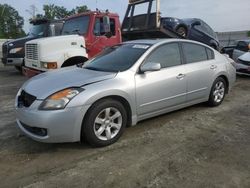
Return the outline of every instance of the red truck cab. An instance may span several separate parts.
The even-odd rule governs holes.
[[[23,69],[24,74],[29,77],[31,77],[42,72],[45,72],[50,70],[74,65],[82,63],[89,59],[101,52],[104,48],[118,44],[122,42],[121,31],[120,29],[121,27],[118,14],[106,12],[96,11],[92,11],[88,12],[79,14],[66,18],[62,30],[62,35],[57,37],[51,37],[44,39],[39,39],[27,42],[25,46],[25,66]]]

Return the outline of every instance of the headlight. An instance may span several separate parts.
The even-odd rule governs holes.
[[[57,69],[57,62],[41,62],[42,67],[48,69]]]
[[[64,109],[69,102],[77,95],[85,89],[79,88],[68,88],[53,94],[43,101],[39,108],[41,110],[55,110]]]
[[[24,47],[20,47],[18,48],[14,48],[9,51],[10,54],[14,54],[22,50],[23,48]]]

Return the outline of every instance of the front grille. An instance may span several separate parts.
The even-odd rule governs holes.
[[[34,127],[29,126],[21,122],[20,122],[24,129],[25,129],[29,132],[36,135],[41,136],[47,136],[47,129],[42,128]]]
[[[28,93],[23,90],[22,90],[21,94],[18,98],[18,107],[24,107],[22,106],[26,107],[30,107],[32,104],[36,99],[36,97]]]
[[[2,47],[2,57],[5,58],[7,57],[8,53],[8,46],[5,44],[3,44]]]
[[[25,54],[27,59],[36,60],[38,60],[38,45],[36,44],[26,44],[25,47]]]
[[[244,64],[245,65],[250,66],[250,61],[245,61],[238,59],[238,61],[240,64]]]

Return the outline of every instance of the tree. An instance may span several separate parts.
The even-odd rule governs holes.
[[[89,11],[88,7],[85,5],[81,6],[77,6],[76,8],[71,10],[67,10],[66,8],[62,6],[58,6],[53,4],[48,4],[50,5],[43,5],[44,15],[40,14],[38,14],[37,13],[36,18],[46,18],[51,20],[56,19],[61,19],[72,15]]]
[[[249,38],[250,36],[250,32],[249,30],[247,34],[248,36]]]
[[[1,16],[0,23],[0,38],[18,38],[26,35],[23,29],[22,28],[24,24],[24,20],[14,8],[6,4],[0,4],[0,18]]]
[[[76,15],[77,14],[86,12],[90,11],[86,5],[82,5],[84,6],[77,6],[76,9],[72,9],[75,10]]]

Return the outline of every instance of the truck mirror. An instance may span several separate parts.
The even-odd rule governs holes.
[[[55,36],[55,25],[54,24],[50,24],[50,34],[51,36]]]
[[[104,31],[105,33],[109,33],[111,31],[110,26],[110,20],[109,16],[104,16],[103,19],[103,25]]]

